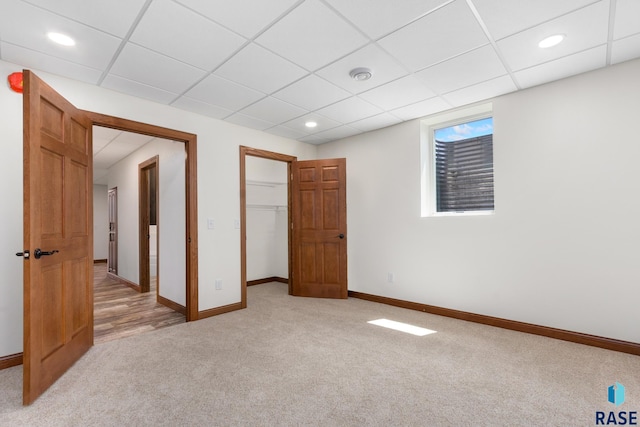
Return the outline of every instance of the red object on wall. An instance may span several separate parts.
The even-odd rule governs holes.
[[[15,72],[11,74],[8,77],[9,84],[11,89],[18,93],[22,93],[23,91],[23,73],[21,72]]]

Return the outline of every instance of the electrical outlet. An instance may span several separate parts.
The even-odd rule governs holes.
[[[390,283],[393,283],[395,281],[395,277],[394,273],[389,272],[388,275],[388,279],[386,280]]]
[[[215,279],[215,289],[218,290],[222,290],[222,279]]]

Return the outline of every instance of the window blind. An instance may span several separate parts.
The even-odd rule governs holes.
[[[494,184],[493,161],[493,134],[483,136],[454,141],[435,141],[435,160],[437,196],[437,212],[445,212],[494,210]]]

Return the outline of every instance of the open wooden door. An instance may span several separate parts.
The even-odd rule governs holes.
[[[333,298],[347,298],[347,266],[346,193],[346,159],[327,159],[329,160],[294,161],[292,169],[293,253],[292,260],[292,294],[298,296]]]
[[[52,384],[93,345],[93,268],[92,161],[92,122],[61,96],[32,73],[25,70],[24,75],[24,340],[23,358],[24,371],[23,404],[30,404]]]

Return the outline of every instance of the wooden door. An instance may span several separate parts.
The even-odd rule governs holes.
[[[346,217],[346,159],[327,159],[329,160],[293,161],[292,191],[293,241],[294,253],[292,257],[292,294],[298,296],[333,298],[347,298],[347,240]]]
[[[88,118],[31,72],[24,71],[24,249],[31,253],[24,261],[24,347],[23,352],[24,372],[23,403],[30,404],[54,382],[93,345],[93,281],[92,148],[91,139],[92,123]],[[37,251],[44,251],[39,257]]]
[[[117,257],[118,239],[117,206],[117,188],[108,189],[108,202],[109,224],[108,260],[108,272],[117,275],[118,273]]]

